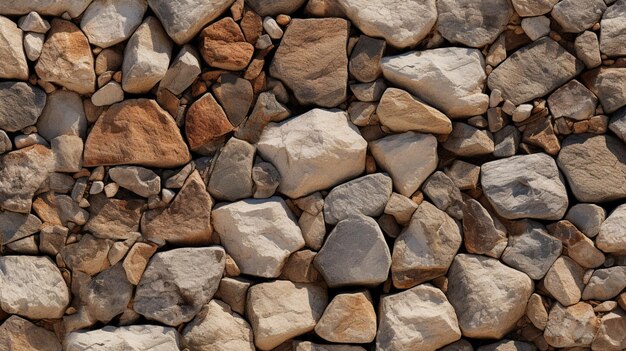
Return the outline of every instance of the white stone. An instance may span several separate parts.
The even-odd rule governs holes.
[[[153,325],[133,325],[116,328],[112,326],[105,326],[105,328],[88,331],[78,331],[68,334],[64,342],[65,347],[64,351],[110,351],[114,350],[135,351],[170,351],[180,349],[179,335],[176,329],[172,328]]]
[[[269,36],[273,39],[280,39],[283,35],[283,31],[275,20],[271,17],[268,16],[263,19],[263,27]]]
[[[146,11],[148,6],[145,0],[95,0],[89,6],[82,15],[80,26],[91,44],[104,48],[117,44],[128,39],[135,30],[141,23],[143,16]]]
[[[40,33],[29,33],[24,34],[24,50],[28,59],[31,61],[36,61],[39,57],[41,53],[43,46],[45,35]]]
[[[115,103],[123,101],[124,97],[124,92],[121,85],[115,81],[111,81],[105,85],[94,93],[91,98],[93,105],[98,106],[106,106],[111,105]]]
[[[533,104],[522,104],[518,106],[517,106],[513,112],[512,116],[512,120],[515,122],[521,122],[525,120],[530,117],[533,108]]]
[[[18,28],[14,22],[4,16],[0,16],[0,63],[0,78],[9,79],[28,80],[28,66],[23,48],[22,37],[22,30]]]
[[[160,88],[164,88],[176,95],[182,94],[194,81],[201,74],[200,58],[196,49],[190,45],[185,45],[173,61],[160,83]]]
[[[565,218],[577,227],[582,232],[589,237],[595,237],[599,232],[602,224],[605,220],[606,216],[606,211],[600,206],[593,204],[579,203],[570,208]]]

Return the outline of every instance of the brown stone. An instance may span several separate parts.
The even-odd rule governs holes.
[[[36,325],[27,320],[15,315],[8,318],[0,327],[0,350],[5,351],[62,351],[62,346],[54,333]]]
[[[409,131],[437,134],[449,134],[452,130],[452,124],[449,118],[438,110],[424,103],[407,92],[403,90],[395,88],[388,88],[385,91],[376,109],[376,113],[382,125],[397,133]]]
[[[554,132],[553,126],[548,118],[541,118],[534,122],[526,125],[522,137],[522,141],[531,145],[537,146],[545,150],[545,152],[551,155],[556,155],[560,149],[560,143]]]
[[[567,251],[568,256],[585,268],[594,268],[599,266],[604,263],[605,258],[603,253],[595,247],[593,241],[586,236],[581,232],[570,222],[566,220],[562,220],[558,222],[548,225],[547,228],[551,235],[559,239]]]
[[[156,246],[145,243],[135,243],[131,248],[123,262],[123,266],[128,280],[131,284],[136,285],[138,284],[151,256],[156,252],[157,248]]]
[[[280,278],[299,283],[314,283],[322,280],[322,278],[313,264],[313,260],[317,253],[310,250],[301,250],[291,254],[284,266],[281,273]]]
[[[262,23],[262,18],[253,11],[248,10],[244,15],[240,23],[241,28],[247,42],[254,45],[262,33],[263,28]]]
[[[192,104],[187,113],[185,123],[185,131],[190,147],[194,151],[200,149],[212,141],[232,131],[234,127],[229,121],[223,109],[217,102],[211,93],[207,93]]]
[[[584,270],[581,266],[568,257],[562,256],[555,261],[544,277],[544,287],[559,303],[565,306],[569,306],[579,302],[581,298],[582,290],[584,286],[583,280]]]
[[[329,304],[315,327],[315,333],[327,341],[341,343],[368,343],[373,341],[376,335],[376,316],[369,291],[343,294],[336,295]]]
[[[117,240],[124,240],[132,238],[139,230],[139,223],[145,202],[141,200],[108,199],[103,193],[98,195],[89,197],[90,207],[89,206],[90,217],[83,230],[87,231],[99,238],[105,238]]]
[[[204,29],[200,34],[201,45],[200,52],[205,61],[209,66],[229,70],[242,70],[247,66],[251,59],[254,52],[254,46],[246,41],[244,36],[240,28],[232,18],[227,17]]]
[[[91,167],[103,165],[114,165],[133,164],[151,167],[172,168],[186,164],[191,158],[189,151],[173,118],[153,100],[145,99],[131,99],[111,106],[96,122],[87,139],[84,155],[84,166]]]
[[[484,254],[498,259],[506,247],[508,242],[506,228],[496,217],[491,215],[478,201],[471,199],[465,201],[463,212],[463,229],[464,245],[469,253]]]

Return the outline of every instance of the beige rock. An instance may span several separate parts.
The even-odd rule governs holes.
[[[302,250],[292,253],[284,266],[281,273],[280,278],[294,282],[301,283],[314,283],[323,281],[323,279],[319,272],[314,266],[313,262],[317,253],[309,250]]]
[[[89,196],[90,206],[89,208],[90,214],[89,220],[82,229],[91,233],[98,238],[109,239],[124,240],[132,238],[139,230],[139,224],[142,214],[142,208],[145,204],[145,201],[136,200],[109,199],[106,195],[100,194],[99,196]],[[108,183],[113,184],[118,185],[115,183]]]
[[[590,346],[599,327],[599,321],[595,315],[592,306],[584,302],[580,302],[569,307],[565,307],[558,303],[550,310],[548,322],[544,333],[544,337],[547,343],[551,346],[559,348],[572,347],[586,347]]]
[[[405,225],[409,223],[413,214],[418,206],[414,201],[407,197],[400,194],[394,192],[391,195],[385,207],[384,212],[385,214],[392,215],[399,224]]]
[[[89,349],[96,351],[120,350],[137,351],[164,351],[180,349],[179,333],[173,328],[151,325],[133,325],[116,328],[111,326],[89,331],[78,331],[70,333],[66,338],[64,342],[66,351],[83,351]]]
[[[72,135],[61,135],[51,140],[51,148],[54,154],[55,160],[55,166],[54,170],[57,172],[66,172],[71,173],[80,171],[82,167],[83,141],[80,137]]]
[[[23,318],[14,315],[6,319],[0,327],[0,348],[4,351],[25,351],[29,350],[46,351],[61,351],[62,347],[56,335],[52,332],[36,325]]]
[[[526,310],[526,315],[535,327],[541,330],[545,329],[548,319],[548,313],[543,303],[542,297],[534,292],[529,299]]]
[[[536,16],[545,14],[551,11],[552,7],[560,0],[511,0],[516,12],[521,16],[524,17]]]
[[[18,28],[14,22],[4,16],[0,16],[0,62],[3,62],[0,66],[0,78],[11,79],[28,80],[28,66],[22,45],[22,30]]]
[[[387,43],[384,40],[372,38],[364,35],[361,35],[351,54],[349,64],[349,73],[361,82],[371,82],[376,80],[382,73],[380,63]]]
[[[126,273],[126,277],[131,284],[136,285],[138,284],[143,274],[151,256],[156,252],[157,247],[146,243],[135,243],[129,251],[123,263],[123,267]]]
[[[556,4],[555,4],[551,12],[552,19],[557,22],[564,32],[569,32],[578,33],[590,28],[599,21],[607,7],[606,3],[601,0],[562,0]]]
[[[598,331],[591,345],[591,349],[595,351],[598,350],[614,351],[623,350],[626,346],[626,315],[622,310],[618,310],[607,314],[601,317]]]
[[[487,131],[478,129],[462,122],[455,122],[452,128],[452,131],[445,142],[442,145],[445,149],[453,153],[458,156],[467,157],[471,157],[493,153],[495,147],[492,135]]]
[[[108,255],[113,243],[110,239],[99,239],[89,234],[84,234],[79,242],[65,246],[60,253],[63,260],[67,267],[73,271],[78,271],[93,276],[102,271],[110,267],[110,263],[108,259]]]
[[[618,67],[616,68],[606,68],[602,67],[597,71],[590,73],[586,83],[587,87],[598,97],[605,113],[609,113],[617,111],[621,107],[626,105],[626,93],[619,88],[624,85],[626,81],[626,68]]]
[[[622,44],[625,36],[624,31],[626,27],[624,20],[624,11],[626,8],[626,3],[623,1],[618,1],[608,7],[604,13],[600,22],[601,29],[600,36],[600,49],[603,54],[610,56],[623,56],[626,52]],[[598,3],[596,6],[601,7]]]
[[[115,0],[94,0],[89,6],[82,15],[80,26],[83,31],[89,40],[91,44],[104,48],[115,45],[128,39],[135,30],[141,23],[143,16],[147,9],[148,5],[145,0],[133,0],[129,1]]]
[[[243,278],[236,278],[222,277],[218,290],[215,295],[215,298],[219,299],[225,302],[230,306],[232,310],[244,316],[245,311],[247,291],[252,284],[252,282]]]
[[[10,15],[25,15],[33,11],[37,11],[39,14],[46,15],[60,16],[66,13],[72,18],[79,16],[91,2],[90,0],[36,0],[27,2],[23,2],[18,0],[10,0],[0,4],[0,13]]]
[[[595,114],[596,106],[598,101],[597,97],[582,84],[576,80],[572,80],[562,86],[549,96],[548,103],[553,118],[566,117],[579,121],[589,119]]]
[[[584,286],[583,279],[584,269],[571,259],[564,255],[556,260],[550,269],[546,274],[544,278],[544,286],[549,293],[563,306],[569,306],[575,304],[580,301],[582,290]]]
[[[343,343],[369,343],[373,341],[376,335],[376,315],[369,292],[360,292],[341,294],[335,296],[326,308],[322,316],[315,327],[315,331],[317,335],[330,342]]]
[[[105,85],[93,94],[91,98],[92,103],[96,106],[107,106],[124,100],[124,92],[121,85],[115,81],[111,81]]]
[[[449,134],[452,130],[452,125],[448,117],[436,109],[425,104],[407,92],[396,88],[388,88],[384,93],[376,109],[376,113],[382,125],[397,133],[409,131],[437,134]]]
[[[582,233],[572,224],[565,220],[564,220],[551,224],[547,227],[551,235],[561,240],[567,251],[568,256],[584,268],[594,268],[599,266],[604,262],[605,258],[601,251],[596,248],[593,242]]]
[[[581,297],[585,300],[607,300],[616,297],[626,286],[626,266],[617,266],[608,268],[595,270],[584,289]]]
[[[594,32],[590,31],[585,31],[576,37],[575,44],[576,56],[585,64],[588,69],[594,68],[601,65],[602,61],[599,44],[598,37]]]

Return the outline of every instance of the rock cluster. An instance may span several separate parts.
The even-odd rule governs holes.
[[[0,351],[355,351],[626,350],[626,0],[0,0]]]

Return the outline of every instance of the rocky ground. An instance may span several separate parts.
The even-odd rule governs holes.
[[[29,0],[0,0],[0,351],[164,351],[177,350],[200,351],[435,351],[626,350],[626,41],[626,0]]]

